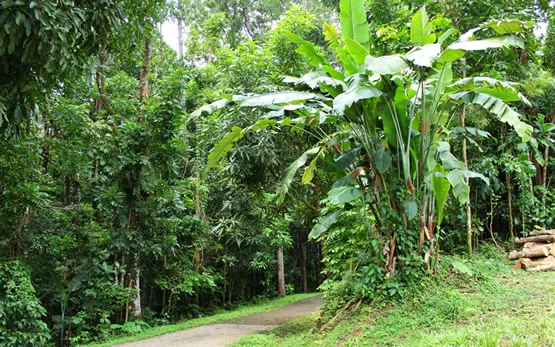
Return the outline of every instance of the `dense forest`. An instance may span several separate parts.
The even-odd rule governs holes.
[[[393,301],[419,289],[421,278],[434,275],[442,254],[463,254],[468,257],[485,244],[503,254],[512,240],[538,229],[555,229],[555,136],[555,6],[547,0],[298,0],[144,0],[1,0],[0,15],[0,346],[85,344],[156,325],[185,320],[258,299],[319,290],[325,293],[325,308],[333,313],[351,302]],[[164,41],[163,22],[178,23],[179,45],[177,52]]]

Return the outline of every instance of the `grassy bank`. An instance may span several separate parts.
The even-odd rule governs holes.
[[[265,312],[275,308],[287,305],[312,296],[318,295],[318,293],[311,293],[307,294],[296,294],[268,301],[261,304],[252,304],[243,306],[231,311],[223,311],[210,316],[203,317],[185,321],[177,324],[159,326],[147,329],[137,334],[129,336],[119,336],[101,343],[86,345],[92,347],[110,346],[117,344],[135,341],[153,337],[186,329],[208,324],[217,323],[257,313]]]
[[[243,338],[234,346],[291,346],[310,345],[333,346],[463,346],[555,346],[555,273],[528,273],[521,270],[513,271],[509,262],[500,257],[493,259],[478,256],[471,262],[456,258],[444,257],[440,277],[423,285],[419,293],[393,305],[379,304],[369,307],[361,307],[337,318],[333,325],[315,330],[316,315],[302,318],[265,334],[251,335]]]

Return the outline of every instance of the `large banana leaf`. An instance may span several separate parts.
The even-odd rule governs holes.
[[[502,36],[488,39],[478,40],[462,40],[454,43],[445,49],[440,56],[439,60],[443,62],[453,62],[463,57],[466,51],[473,51],[484,50],[493,48],[514,47],[524,48],[524,44],[523,40],[516,36],[512,35]]]
[[[310,149],[305,152],[290,165],[286,170],[284,178],[278,190],[277,203],[280,204],[282,203],[295,177],[295,175],[299,168],[305,165],[308,159],[308,156],[316,154],[320,151],[321,147],[315,147]]]
[[[536,23],[531,21],[521,21],[515,19],[511,20],[492,20],[481,25],[480,28],[483,29],[490,28],[494,30],[497,34],[502,35],[526,32],[534,27]]]
[[[301,54],[308,58],[308,63],[312,66],[316,67],[320,67],[332,77],[336,79],[343,80],[345,76],[340,72],[334,69],[329,62],[326,57],[319,53],[311,42],[305,40],[299,36],[288,31],[284,31],[284,35],[291,41],[299,45],[298,49],[296,51]]]
[[[352,186],[342,186],[335,188],[331,189],[328,194],[328,198],[329,202],[333,205],[337,205],[350,202],[359,198],[363,196],[364,192],[359,188]]]
[[[344,39],[351,39],[356,41],[368,49],[370,40],[369,35],[369,28],[366,16],[366,11],[364,5],[364,0],[340,0],[340,18],[342,34]]]
[[[309,239],[315,239],[319,237],[325,232],[329,229],[329,227],[335,223],[343,211],[343,208],[321,218],[319,222],[314,226],[309,235]]]
[[[337,96],[333,101],[333,107],[335,111],[339,114],[343,114],[345,108],[349,107],[353,104],[361,100],[366,99],[382,96],[382,92],[378,89],[374,87],[370,86],[354,86],[344,93]]]
[[[263,130],[271,126],[276,125],[276,121],[271,119],[261,119],[252,125],[244,129],[236,126],[233,127],[231,132],[225,135],[214,147],[208,156],[208,160],[207,165],[208,169],[217,166],[220,161],[224,158],[231,149],[233,147],[234,143],[244,137],[244,135],[250,131],[256,131]]]
[[[367,69],[380,75],[395,74],[399,73],[408,67],[407,63],[401,55],[390,55],[386,56],[377,57],[367,56],[365,61]]]
[[[431,29],[431,24],[429,23],[429,19],[424,6],[412,17],[411,23],[411,27],[410,36],[411,41],[418,46],[423,46],[434,43],[436,40],[436,34],[430,33]]]
[[[520,114],[507,105],[502,99],[481,92],[473,91],[466,91],[448,95],[451,99],[458,100],[463,100],[469,103],[475,104],[480,106],[497,116],[499,120],[512,126],[524,142],[530,141],[533,130],[532,126],[520,120]]]
[[[239,106],[244,107],[257,107],[274,105],[291,103],[295,103],[305,101],[313,98],[316,96],[315,94],[306,92],[290,91],[289,92],[285,91],[286,92],[278,92],[259,95],[248,97],[239,102]]]

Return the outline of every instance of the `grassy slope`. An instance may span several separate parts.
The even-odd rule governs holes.
[[[319,293],[311,293],[307,294],[296,294],[268,301],[262,304],[255,305],[253,304],[241,307],[232,311],[226,311],[210,316],[198,318],[176,324],[159,326],[147,329],[138,334],[130,336],[122,336],[114,338],[102,343],[87,345],[92,347],[111,346],[115,344],[140,340],[178,331],[203,325],[217,323],[232,319],[241,317],[252,314],[268,311],[272,309],[287,305],[312,296],[319,295]]]
[[[251,335],[241,339],[235,346],[299,346],[303,345],[344,346],[498,346],[506,345],[519,346],[555,346],[555,273],[527,273],[520,270],[513,272],[510,263],[502,259],[489,260],[479,258],[471,263],[465,263],[472,271],[472,275],[448,271],[446,265],[440,280],[426,284],[418,295],[394,305],[360,309],[343,318],[333,329],[311,332],[317,317],[313,315],[289,323],[266,334]],[[444,263],[451,262],[454,258],[444,258]]]

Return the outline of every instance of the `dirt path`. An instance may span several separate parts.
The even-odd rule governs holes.
[[[251,315],[231,320],[218,324],[212,324],[184,330],[179,332],[171,333],[148,339],[122,344],[117,346],[136,347],[160,347],[195,346],[212,347],[225,346],[234,342],[243,336],[272,329],[293,319],[308,315],[316,311],[321,304],[322,300],[322,296],[315,296],[297,302],[271,311]]]

